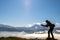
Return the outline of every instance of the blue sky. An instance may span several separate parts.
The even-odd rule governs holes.
[[[47,19],[54,23],[59,22],[60,24],[60,0],[0,0],[0,23],[2,23],[14,25],[23,25],[30,24],[38,22],[42,22],[46,20]]]

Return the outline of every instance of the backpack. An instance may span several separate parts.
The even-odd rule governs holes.
[[[52,24],[53,27],[55,27],[55,24]]]

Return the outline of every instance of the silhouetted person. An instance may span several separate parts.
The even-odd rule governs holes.
[[[54,38],[54,37],[53,33],[52,33],[55,26],[55,25],[50,22],[51,21],[46,20],[46,25],[41,24],[41,25],[46,27],[50,27],[50,29],[48,31],[48,38],[50,38],[50,33],[51,33],[53,40]]]

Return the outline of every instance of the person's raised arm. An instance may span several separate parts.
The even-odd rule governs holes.
[[[48,25],[45,25],[41,24],[41,26],[48,27]]]

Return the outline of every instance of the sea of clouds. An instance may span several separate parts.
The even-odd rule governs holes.
[[[39,32],[29,33],[23,32],[25,31],[19,32],[10,32],[4,31],[0,31],[0,37],[16,37],[27,38],[27,39],[32,38],[38,38],[42,39],[47,38],[48,34],[47,35],[47,30],[45,33],[41,31]],[[59,36],[60,38],[60,34],[54,33],[54,37],[57,39],[60,39]]]

